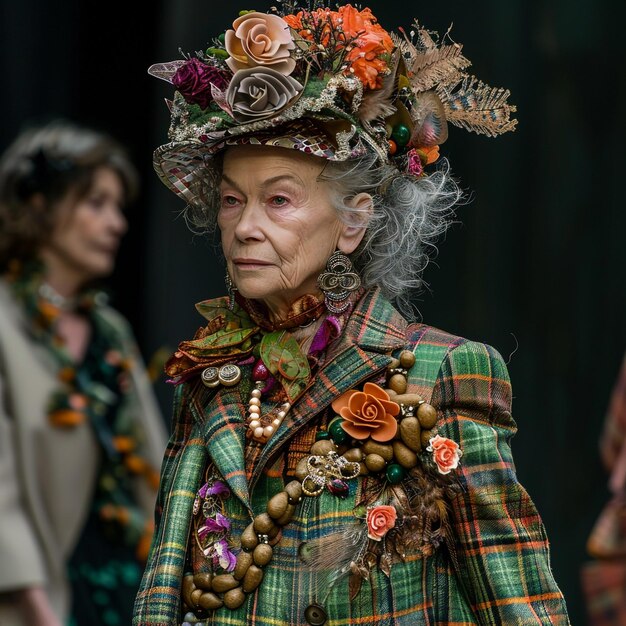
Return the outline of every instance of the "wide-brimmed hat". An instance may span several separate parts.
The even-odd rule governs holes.
[[[492,137],[514,129],[517,121],[510,117],[516,108],[508,104],[509,91],[490,87],[465,72],[471,63],[462,55],[462,46],[444,37],[442,41],[415,21],[410,33],[388,33],[369,10],[346,5],[334,10],[327,8],[303,9],[296,12],[242,12],[227,32],[217,37],[212,47],[179,60],[150,66],[149,73],[171,83],[175,88],[174,99],[168,102],[171,118],[168,143],[155,150],[154,165],[159,176],[168,187],[192,204],[197,201],[196,184],[208,159],[229,146],[245,144],[274,146],[293,149],[330,160],[343,161],[373,151],[381,162],[391,163],[400,171],[417,177],[427,175],[427,169],[439,156],[438,146],[448,138],[448,123]]]

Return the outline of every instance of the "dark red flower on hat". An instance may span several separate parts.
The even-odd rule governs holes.
[[[172,77],[172,83],[189,104],[198,104],[202,109],[206,109],[212,100],[211,85],[215,85],[220,91],[224,91],[228,85],[228,80],[226,72],[216,67],[208,65],[195,57],[189,59],[182,65],[178,69]]]

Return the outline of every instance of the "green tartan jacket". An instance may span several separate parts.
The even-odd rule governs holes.
[[[368,381],[379,379],[397,350],[413,349],[417,360],[409,375],[412,388],[438,409],[437,433],[458,442],[464,454],[457,472],[462,490],[449,502],[455,559],[445,549],[438,549],[430,556],[407,553],[404,561],[393,564],[388,575],[376,567],[350,602],[347,579],[339,579],[334,585],[308,572],[297,552],[303,542],[337,532],[354,520],[354,510],[362,478],[351,479],[349,495],[344,500],[324,491],[320,497],[304,497],[265,569],[263,582],[238,610],[216,609],[206,623],[223,626],[306,626],[305,609],[312,604],[323,606],[329,626],[364,624],[391,626],[569,624],[564,599],[551,573],[547,538],[542,521],[530,497],[517,480],[509,443],[517,428],[511,416],[511,388],[505,364],[494,348],[450,335],[426,325],[409,325],[377,290],[371,290],[357,303],[340,337],[329,346],[323,365],[264,449],[248,481],[244,467],[246,390],[230,386],[213,395],[201,385],[190,381],[178,386],[175,397],[173,432],[163,463],[155,538],[136,603],[134,626],[168,626],[181,624],[181,591],[194,497],[202,482],[207,461],[211,459],[231,489],[226,514],[233,523],[232,537],[238,537],[254,515],[263,512],[269,498],[284,488],[287,456],[300,447],[300,457],[307,451],[299,443],[307,429],[314,431],[335,397]]]

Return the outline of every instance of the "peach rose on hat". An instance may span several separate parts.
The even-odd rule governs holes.
[[[233,29],[228,30],[225,35],[225,48],[230,57],[226,59],[226,63],[233,73],[243,69],[260,66],[269,67],[278,72],[285,75],[291,74],[295,68],[296,62],[290,55],[295,46],[289,27],[286,21],[277,15],[255,12],[251,12],[238,17],[233,23]]]

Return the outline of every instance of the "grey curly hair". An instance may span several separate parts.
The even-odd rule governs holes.
[[[400,173],[394,165],[380,162],[376,154],[368,153],[363,156],[345,161],[327,161],[319,179],[327,182],[331,188],[331,198],[342,220],[351,225],[363,224],[363,210],[351,206],[350,200],[360,193],[369,193],[373,199],[373,210],[368,212],[367,226],[363,241],[350,257],[366,288],[378,286],[386,297],[398,304],[410,317],[413,313],[410,298],[412,293],[424,288],[423,271],[437,250],[435,243],[448,227],[454,214],[453,208],[463,199],[463,192],[451,175],[448,163],[444,159],[437,170],[420,178]],[[198,234],[215,231],[220,203],[219,187],[223,160],[221,154],[205,163],[206,172],[196,177],[194,193],[200,202],[187,207],[184,215],[190,229]]]

